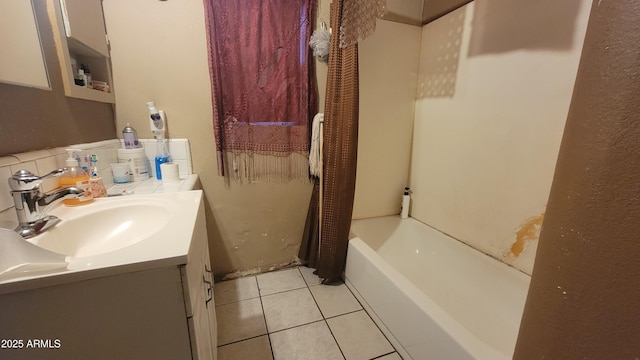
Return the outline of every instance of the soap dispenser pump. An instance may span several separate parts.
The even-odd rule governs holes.
[[[90,178],[86,172],[80,168],[78,160],[74,156],[74,152],[80,150],[76,149],[65,149],[68,153],[69,157],[65,160],[66,170],[60,178],[59,183],[60,187],[67,187],[72,186],[83,190],[84,194],[78,197],[66,199],[63,200],[63,203],[68,206],[75,206],[88,204],[94,201],[91,187]]]

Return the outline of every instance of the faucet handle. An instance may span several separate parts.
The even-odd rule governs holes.
[[[34,174],[27,170],[19,170],[8,179],[9,187],[14,191],[19,191],[32,190],[36,188],[41,184],[42,180],[58,176],[65,172],[67,170],[64,168],[60,168],[49,173],[41,177]]]

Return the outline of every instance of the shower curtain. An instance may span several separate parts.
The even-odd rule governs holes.
[[[323,185],[322,212],[318,211],[319,187],[317,180],[314,186],[301,246],[299,256],[303,261],[307,261],[309,266],[317,269],[318,276],[323,279],[323,283],[332,283],[338,281],[344,269],[354,199],[357,153],[359,102],[358,69],[358,42],[375,30],[375,16],[382,14],[379,10],[381,6],[385,11],[384,1],[368,0],[353,0],[345,7],[345,0],[334,0],[331,6],[331,28],[343,30],[357,28],[360,32],[339,33],[334,30],[330,48],[324,118]],[[363,14],[361,10],[373,10]],[[320,216],[322,224],[318,225]]]

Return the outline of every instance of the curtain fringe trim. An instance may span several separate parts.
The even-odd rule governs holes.
[[[217,164],[224,164],[224,169],[219,168],[219,174],[226,176],[235,181],[240,182],[246,181],[250,183],[259,182],[270,182],[279,183],[295,181],[302,182],[310,182],[308,153],[268,154],[262,154],[254,152],[240,151],[219,151],[217,155],[219,160],[223,160]]]

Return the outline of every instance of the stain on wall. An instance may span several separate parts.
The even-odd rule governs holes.
[[[515,241],[511,246],[508,255],[511,256],[518,257],[522,252],[526,250],[528,243],[532,241],[537,241],[541,232],[544,215],[544,213],[539,215],[528,219],[520,226],[515,235]]]
[[[474,8],[481,2],[471,2],[459,10],[465,10],[462,39],[455,77],[455,89],[452,96],[425,96],[416,100],[411,160],[410,185],[413,190],[411,216],[467,244],[528,274],[532,272],[537,244],[537,221],[529,218],[543,213],[547,203],[559,147],[570,103],[589,14],[589,0],[581,0],[578,14],[570,10],[564,17],[574,27],[562,26],[564,37],[571,36],[571,49],[548,50],[556,48],[556,37],[543,31],[534,37],[540,48],[523,49],[524,42],[518,51],[484,53],[480,56],[469,56],[468,52],[475,32],[482,27],[491,28],[506,20],[494,16],[478,17]],[[419,82],[427,73],[438,70],[429,61],[427,52],[452,29],[446,22],[457,15],[457,10],[423,27]],[[523,18],[510,21],[536,22],[540,13],[527,15],[531,5],[514,1],[510,8],[516,7]],[[502,37],[491,37],[506,49],[511,46],[506,32]],[[447,52],[439,53],[436,46],[434,55],[446,56]],[[506,11],[498,15],[510,16]]]

